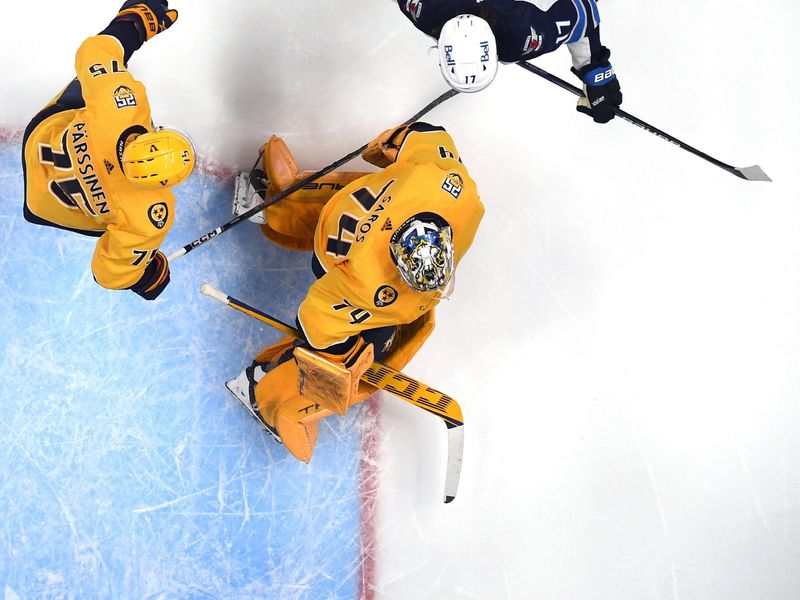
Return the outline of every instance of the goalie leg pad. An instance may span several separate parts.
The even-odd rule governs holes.
[[[267,174],[268,179],[271,185],[278,191],[288,188],[295,180],[299,172],[298,168],[291,152],[283,139],[279,138],[278,136],[272,135],[263,148],[262,161],[263,169]]]
[[[289,353],[298,339],[292,336],[286,336],[278,342],[266,347],[259,352],[253,360],[258,363],[274,363],[278,362],[283,358],[285,360],[291,357]]]
[[[313,455],[318,433],[318,421],[295,421],[285,415],[280,411],[277,416],[276,427],[286,447],[294,457],[306,463],[309,463]]]
[[[350,406],[357,402],[361,375],[374,363],[374,348],[372,344],[366,344],[362,342],[355,352],[349,355],[344,363],[333,360],[323,353],[318,353],[303,347],[296,348],[294,354],[298,369],[298,395],[309,402],[318,404],[323,408],[340,415],[345,415]]]
[[[282,442],[293,456],[307,464],[311,459],[317,439],[318,419],[329,414],[318,405],[297,396],[298,369],[294,361],[288,360],[268,372],[256,385],[255,395],[259,413],[268,426],[277,430]]]
[[[333,195],[354,180],[366,175],[366,173],[344,172],[334,172],[326,175],[310,183],[279,202],[265,209],[263,214],[266,222],[261,228],[263,235],[275,243],[287,249],[309,251],[313,249],[314,235],[322,208]],[[312,171],[300,172],[290,150],[282,139],[273,135],[265,145],[263,151],[263,168],[269,182],[267,197],[273,196],[311,175]]]

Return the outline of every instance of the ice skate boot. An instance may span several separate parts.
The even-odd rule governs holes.
[[[226,387],[233,395],[247,410],[251,415],[278,443],[283,443],[277,430],[269,425],[263,418],[258,408],[255,396],[255,388],[259,380],[263,377],[264,373],[260,365],[254,362],[251,366],[247,367],[239,376],[225,383]]]
[[[259,169],[255,169],[250,173],[243,172],[238,174],[235,181],[235,190],[233,200],[232,212],[236,216],[243,214],[254,207],[264,202],[269,184],[266,173]],[[249,221],[261,225],[267,224],[262,210],[248,218]]]

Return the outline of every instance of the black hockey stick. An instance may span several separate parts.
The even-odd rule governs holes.
[[[685,143],[671,135],[647,123],[625,111],[617,108],[614,113],[624,120],[678,146],[683,149],[738,177],[751,181],[772,181],[758,165],[746,167],[734,167],[710,156]],[[581,89],[538,67],[525,61],[516,63],[522,68],[537,75],[578,96],[584,96]]]
[[[243,213],[235,217],[225,224],[191,242],[167,257],[169,262],[181,257],[204,243],[228,230],[307,185],[317,179],[331,172],[342,165],[357,157],[368,147],[367,143],[331,164],[301,180]],[[413,123],[434,108],[460,92],[450,89],[428,104],[412,117],[402,124],[406,125]]]
[[[376,387],[390,392],[401,399],[442,419],[447,427],[448,439],[448,459],[445,483],[444,503],[452,502],[457,492],[463,455],[464,435],[464,423],[460,406],[456,400],[390,367],[374,362],[362,376],[361,380]],[[201,293],[273,327],[286,334],[302,339],[304,334],[295,328],[234,298],[230,297],[205,282],[201,287]]]

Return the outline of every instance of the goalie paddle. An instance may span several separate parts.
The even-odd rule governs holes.
[[[442,419],[447,427],[448,439],[448,456],[444,495],[444,503],[450,503],[455,498],[459,484],[464,444],[464,423],[460,406],[456,400],[388,366],[375,362],[365,372],[361,380],[386,391]],[[226,294],[205,282],[200,289],[201,293],[271,326],[288,335],[303,339],[303,335],[301,331]]]
[[[236,216],[228,222],[184,246],[167,257],[169,262],[181,257],[203,244],[228,230],[268,207],[276,203],[319,178],[331,172],[342,165],[359,156],[369,145],[365,144],[331,164],[301,180],[241,214]],[[458,91],[451,89],[444,93],[424,107],[409,119],[402,124],[407,125],[415,122],[431,110],[459,93]]]
[[[725,163],[685,143],[671,135],[616,107],[614,112],[618,117],[659,137],[678,146],[683,149],[740,178],[751,181],[772,181],[759,165],[754,165],[747,167],[735,167]],[[516,63],[524,69],[535,74],[560,87],[580,97],[584,95],[581,89],[546,71],[534,65],[524,61]]]

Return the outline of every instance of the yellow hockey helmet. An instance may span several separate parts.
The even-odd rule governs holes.
[[[155,189],[171,187],[180,183],[190,175],[195,165],[195,152],[192,144],[187,136],[177,130],[158,127],[153,131],[141,135],[126,144],[122,156],[122,165],[125,176],[137,187],[145,189]]]

